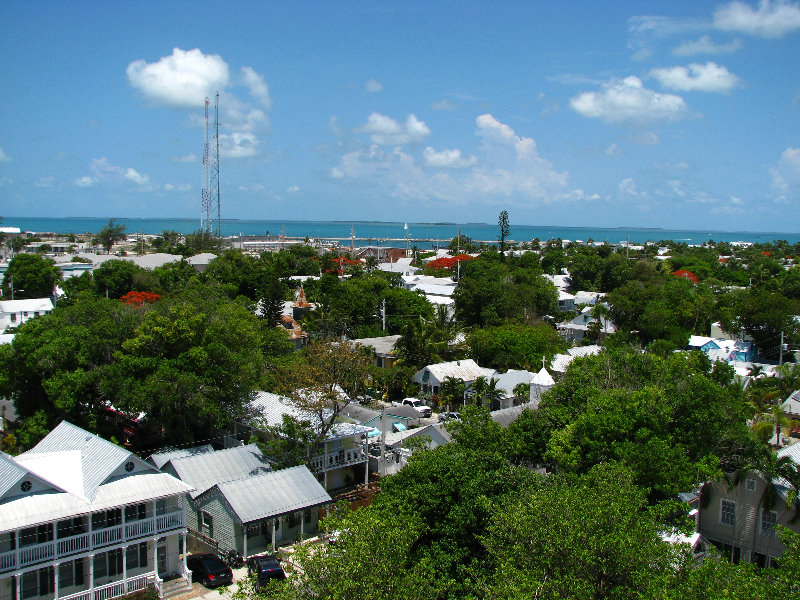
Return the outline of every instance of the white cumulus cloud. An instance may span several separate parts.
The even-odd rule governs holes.
[[[423,158],[426,165],[431,167],[442,168],[464,168],[469,167],[477,163],[477,157],[473,155],[467,158],[462,155],[460,150],[456,149],[447,149],[437,152],[433,147],[426,147],[423,153]]]
[[[434,101],[432,104],[432,109],[442,111],[456,111],[458,108],[458,104],[448,99],[444,99],[439,101]]]
[[[11,157],[6,154],[0,146],[0,162],[6,162],[11,160]]]
[[[75,180],[75,185],[83,188],[90,187],[96,184],[97,180],[93,177],[89,176],[83,176]]]
[[[149,99],[159,104],[177,107],[203,107],[205,98],[214,95],[217,90],[227,85],[229,80],[229,69],[227,63],[218,55],[205,55],[197,48],[186,51],[174,47],[172,55],[164,57],[154,63],[148,63],[142,59],[131,62],[127,68],[127,74],[130,84],[138,89]]]
[[[420,143],[431,133],[427,125],[411,113],[403,124],[395,120],[379,113],[371,113],[366,123],[359,130],[368,134],[373,143],[381,145],[399,145]]]
[[[365,90],[369,93],[377,93],[383,91],[383,85],[375,79],[370,79],[365,82]]]
[[[737,39],[727,43],[717,44],[713,40],[708,34],[704,34],[699,39],[685,42],[673,49],[673,54],[677,56],[689,56],[699,54],[731,54],[739,50],[742,46],[741,41]]]
[[[300,192],[300,190],[299,186],[295,185],[290,185],[286,190],[287,193],[292,194],[296,194]]]
[[[782,1],[770,2],[770,0],[760,0],[757,9],[741,1],[735,1],[720,7],[714,13],[714,25],[719,29],[726,31],[733,31],[766,38],[780,38],[789,33],[800,29],[800,4]]]
[[[556,170],[551,163],[539,155],[533,138],[517,135],[513,129],[490,114],[484,114],[476,118],[476,132],[482,157],[470,156],[466,157],[458,150],[437,151],[429,146],[422,150],[420,160],[397,144],[390,150],[377,143],[361,149],[346,152],[337,165],[329,171],[331,178],[343,184],[350,182],[366,183],[384,191],[387,196],[401,200],[446,204],[452,206],[499,204],[526,207],[560,201],[595,198],[579,190],[569,189],[569,174]],[[388,132],[390,123],[384,123]],[[392,135],[401,135],[396,130]]]
[[[637,126],[663,121],[675,121],[685,116],[687,109],[685,102],[680,96],[669,94],[662,94],[646,88],[638,77],[630,76],[620,80],[614,80],[605,84],[601,92],[584,92],[570,99],[571,108],[586,118],[598,118],[613,124]]]
[[[173,157],[169,160],[172,162],[181,163],[195,163],[200,162],[200,157],[195,154],[191,153],[186,155],[177,157]]]
[[[176,185],[168,183],[163,186],[163,190],[169,192],[185,192],[190,191],[192,186],[189,184],[182,184]]]
[[[777,165],[770,169],[770,174],[772,178],[772,187],[778,192],[780,199],[786,200],[790,194],[797,199],[800,186],[800,148],[789,147],[785,149],[780,158]]]
[[[249,66],[244,66],[241,70],[243,79],[252,97],[258,101],[266,110],[270,110],[272,105],[272,101],[269,93],[269,89],[264,77]]]
[[[710,61],[704,64],[692,63],[688,67],[680,66],[652,69],[649,74],[659,81],[663,87],[674,90],[683,91],[728,92],[740,84],[740,79],[734,74],[729,72],[727,68]]]
[[[90,168],[92,175],[83,176],[75,180],[75,184],[79,187],[90,187],[102,181],[117,182],[123,182],[128,181],[133,183],[140,188],[147,190],[151,189],[149,176],[129,167],[119,167],[110,164],[106,157],[91,160]]]

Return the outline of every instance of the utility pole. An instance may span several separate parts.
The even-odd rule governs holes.
[[[386,329],[386,301],[385,297],[382,301],[381,311],[382,323],[382,330],[385,331]]]
[[[783,363],[784,340],[784,332],[782,331],[781,330],[780,350],[779,365],[780,367]]]

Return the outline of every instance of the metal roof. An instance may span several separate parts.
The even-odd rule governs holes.
[[[205,445],[186,449],[166,448],[159,452],[152,454],[147,460],[154,464],[159,470],[168,462],[173,459],[181,458],[214,451],[213,447],[209,444]]]
[[[125,449],[63,420],[58,426],[30,450],[16,457],[16,462],[25,468],[62,489],[79,496],[91,500],[98,488],[116,469],[129,460],[152,467]]]
[[[399,335],[393,335],[389,336],[355,339],[351,341],[354,343],[373,348],[376,354],[388,355],[393,353],[395,345],[401,336]]]
[[[510,397],[514,396],[514,388],[520,384],[531,384],[534,378],[534,374],[526,370],[517,370],[510,369],[506,373],[493,375],[493,379],[497,381],[496,388],[503,391],[506,397]]]
[[[8,455],[0,451],[0,498],[11,489],[27,474],[27,470],[19,465]]]
[[[48,312],[53,310],[53,302],[48,296],[47,298],[38,298],[0,301],[0,312],[9,313],[44,311]]]
[[[271,467],[256,444],[249,444],[228,449],[171,459],[164,466],[171,465],[178,477],[184,482],[195,488],[190,494],[193,499],[218,483],[240,479],[271,471]]]
[[[271,472],[252,477],[221,483],[217,486],[243,524],[296,511],[331,502],[332,499],[305,465]]]
[[[16,496],[0,502],[0,531],[8,531],[77,516],[107,509],[188,493],[192,488],[167,473],[158,472],[154,470],[150,472],[136,472],[111,479],[99,487],[92,500],[88,500],[69,493],[55,490]]]
[[[413,377],[413,381],[420,383],[426,369],[440,383],[444,381],[447,377],[452,377],[467,382],[475,381],[478,377],[483,376],[488,378],[493,376],[496,371],[492,369],[479,367],[473,359],[463,359],[465,360],[452,361],[429,365],[417,372]]]
[[[281,425],[284,415],[289,416],[299,421],[306,421],[319,430],[321,426],[319,417],[316,413],[305,412],[294,406],[288,398],[264,391],[258,391],[248,406],[249,417],[245,422],[253,427],[262,428],[266,426],[277,427]],[[366,433],[368,429],[351,423],[341,422],[336,422],[327,434],[326,439],[331,440],[354,436]],[[324,411],[323,417],[329,419],[332,411]]]

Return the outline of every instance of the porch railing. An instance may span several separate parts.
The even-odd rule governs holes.
[[[107,600],[118,597],[143,589],[149,585],[154,585],[159,593],[160,598],[162,594],[162,581],[155,572],[148,573],[96,587],[92,590],[85,590],[64,596],[59,596],[59,600]]]
[[[18,569],[29,565],[82,553],[129,541],[133,541],[144,537],[185,527],[184,513],[180,511],[131,522],[125,524],[55,540],[0,553],[0,573]]]
[[[368,457],[362,447],[356,447],[343,450],[337,452],[329,453],[313,457],[310,465],[311,469],[316,472],[322,472],[346,466],[358,464],[366,461]]]

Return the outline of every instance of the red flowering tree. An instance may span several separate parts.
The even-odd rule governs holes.
[[[438,258],[431,261],[426,264],[426,268],[453,270],[459,262],[476,259],[477,258],[466,254],[460,254],[455,256]]]
[[[672,271],[671,275],[684,278],[690,281],[695,284],[699,283],[699,279],[693,272],[683,269],[681,270]]]
[[[155,303],[160,299],[160,295],[151,292],[143,291],[132,291],[120,297],[120,301],[131,305],[139,307],[146,303]]]

